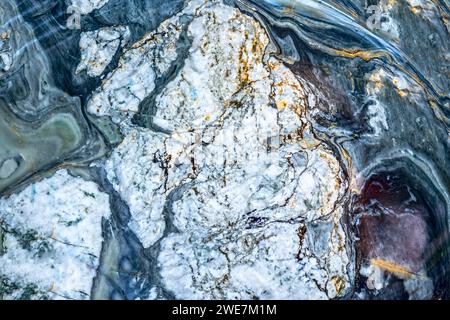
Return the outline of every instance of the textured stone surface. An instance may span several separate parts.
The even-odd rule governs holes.
[[[70,176],[66,170],[57,172],[53,177],[34,183],[18,194],[0,200],[0,227],[3,240],[1,247],[0,265],[2,266],[0,273],[0,298],[5,299],[88,299],[99,262],[102,245],[101,223],[103,218],[109,218],[110,214],[108,196],[100,191],[95,183],[89,182]]]
[[[0,274],[0,299],[439,299],[448,298],[449,168],[449,32],[447,4],[433,1],[247,0],[78,0],[47,2],[5,0],[0,6]]]
[[[99,30],[83,33],[80,40],[80,50],[82,53],[81,61],[76,70],[77,73],[86,70],[87,74],[91,76],[100,76],[111,61],[116,52],[119,47],[124,45],[127,43],[129,35],[129,31],[127,27],[116,27],[112,28],[103,28]]]

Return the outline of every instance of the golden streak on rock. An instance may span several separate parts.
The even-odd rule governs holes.
[[[279,111],[282,111],[287,107],[288,103],[286,100],[282,99],[283,100],[280,100],[276,102],[276,106]]]
[[[400,80],[397,78],[393,78],[392,81],[395,87],[395,89],[398,95],[403,98],[403,97],[407,96],[408,92],[409,91],[405,90],[401,87],[400,86]]]
[[[407,94],[405,91],[401,90],[397,90],[397,94],[398,93],[401,98],[402,96],[402,98],[406,96]]]
[[[399,276],[409,278],[410,278],[417,275],[416,274],[412,272],[407,268],[399,264],[381,259],[377,258],[378,259],[371,259],[370,262],[372,265]]]
[[[388,0],[388,6],[392,8],[397,2],[396,0]]]
[[[343,156],[347,162],[348,167],[351,168],[353,165],[352,159],[347,151],[344,147],[340,146],[340,150]]]
[[[280,66],[279,64],[274,62],[275,61],[269,61],[268,64],[268,66],[271,70],[276,71],[278,70]]]
[[[338,56],[341,56],[347,58],[360,58],[366,61],[368,61],[385,56],[386,54],[380,51],[373,51],[375,52],[360,50],[347,50],[343,49],[339,50],[337,49],[332,51]]]
[[[336,294],[339,296],[345,287],[345,283],[341,277],[337,276],[333,276],[331,279],[331,281],[333,284],[336,290]]]
[[[381,76],[379,72],[375,72],[369,77],[369,81],[373,83],[374,87],[374,89],[378,92],[382,89],[384,85],[382,81]]]

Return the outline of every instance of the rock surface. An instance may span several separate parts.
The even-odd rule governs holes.
[[[0,235],[0,299],[449,299],[449,253],[447,246],[450,204],[449,99],[448,7],[441,2],[421,0],[370,2],[365,1],[203,0],[78,0],[47,2],[4,0],[0,7]]]
[[[8,198],[0,199],[0,231],[3,239],[1,248],[0,265],[0,299],[89,299],[94,278],[99,264],[102,245],[102,219],[110,217],[108,195],[100,191],[95,183],[72,177],[66,170],[61,170],[51,177],[32,184],[21,192]]]

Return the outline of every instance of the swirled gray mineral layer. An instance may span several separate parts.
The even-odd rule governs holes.
[[[447,1],[413,0],[63,0],[2,0],[0,4],[0,299],[450,299],[450,76],[450,11]]]

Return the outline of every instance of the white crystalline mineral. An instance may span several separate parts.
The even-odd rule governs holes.
[[[176,44],[182,30],[177,16],[166,21],[154,32],[148,34],[124,53],[119,62],[118,68],[111,73],[103,83],[101,88],[94,92],[93,96],[88,105],[88,111],[98,116],[107,115],[115,115],[122,116],[126,114],[132,115],[138,111],[138,107],[145,97],[151,94],[155,87],[155,80],[167,71],[172,61],[176,59]]]
[[[67,171],[61,170],[51,177],[31,185],[18,194],[0,200],[0,225],[4,238],[0,254],[0,299],[39,299],[43,298],[56,299],[88,299],[99,262],[102,243],[102,219],[110,217],[109,197],[98,189],[97,185],[69,175]]]
[[[91,13],[94,9],[99,9],[105,5],[110,0],[69,0],[69,6],[76,8],[77,12],[78,12],[84,15]]]
[[[129,31],[128,27],[118,27],[103,28],[95,31],[93,31],[82,33],[80,41],[81,60],[75,72],[78,73],[85,70],[89,76],[98,76],[102,74],[112,59],[118,48],[127,42],[129,35]]]
[[[330,298],[343,295],[349,287],[350,276],[347,271],[349,256],[346,250],[346,236],[341,226],[343,209],[340,203],[345,188],[340,167],[332,152],[313,136],[307,117],[308,102],[314,93],[278,60],[268,56],[268,38],[263,28],[253,19],[228,6],[212,1],[196,10],[186,29],[192,44],[181,70],[155,97],[154,120],[166,133],[135,127],[128,122],[121,122],[126,137],[106,162],[107,177],[130,208],[131,218],[129,225],[146,248],[161,240],[158,264],[163,286],[178,298],[232,299],[237,298],[249,299]],[[144,38],[122,57],[120,68],[110,76],[96,93],[89,105],[92,113],[126,119],[136,112],[139,102],[154,90],[155,80],[175,57],[170,53],[182,27],[171,18],[158,28],[158,33]]]
[[[165,226],[164,220],[162,214],[164,203],[164,185],[165,179],[163,166],[162,166],[164,154],[164,138],[160,135],[149,132],[143,132],[135,131],[127,136],[108,161],[106,167],[108,173],[108,177],[114,187],[129,206],[132,214],[131,220],[129,224],[131,228],[137,235],[145,247],[149,247],[162,236]]]

